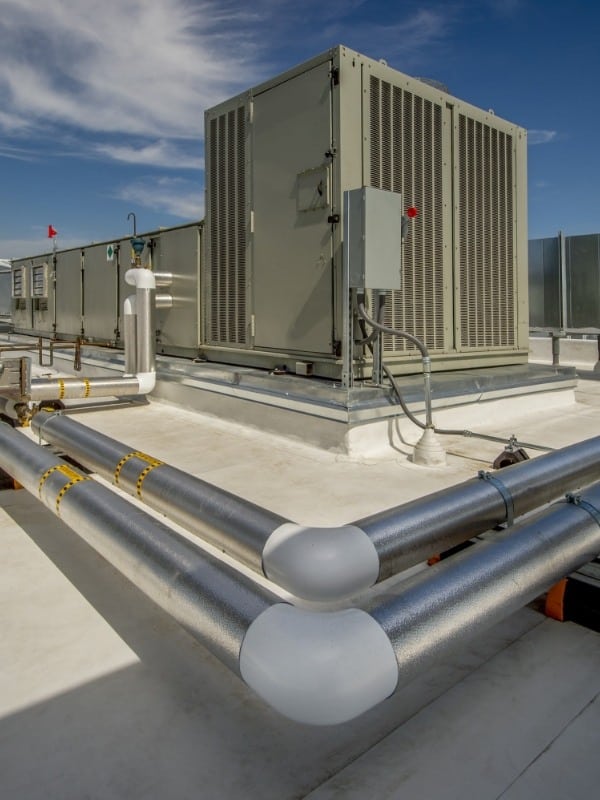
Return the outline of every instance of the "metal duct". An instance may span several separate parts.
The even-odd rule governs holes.
[[[36,378],[31,381],[30,396],[31,401],[74,399],[83,399],[99,397],[139,395],[141,393],[139,379],[135,376],[130,377],[110,378],[106,377],[88,378]]]
[[[262,573],[261,558],[263,547],[272,532],[287,521],[282,517],[165,463],[136,449],[95,431],[68,417],[41,411],[32,420],[33,430],[43,439],[57,446],[77,460],[180,524]]]
[[[331,724],[347,720],[373,706],[470,639],[535,598],[561,578],[593,559],[600,551],[600,483],[596,484],[574,503],[559,503],[522,525],[503,540],[480,545],[437,565],[396,597],[362,616],[357,608],[311,615],[305,610],[279,604],[268,609],[251,624],[242,645],[240,660],[242,678],[268,703],[291,718],[314,724]],[[346,658],[352,659],[354,680],[349,680],[343,664]],[[389,664],[389,644],[395,656],[395,669]]]
[[[354,718],[390,696],[397,688],[469,638],[521,607],[561,578],[593,559],[600,551],[600,482],[569,502],[557,504],[512,531],[506,538],[483,545],[439,564],[391,601],[383,603],[369,613],[355,608],[319,613],[277,602],[275,596],[196,548],[188,541],[4,424],[0,426],[0,461],[7,471],[195,636],[277,710],[295,720],[311,724],[335,724]]]
[[[312,600],[337,600],[362,591],[377,582],[506,521],[537,508],[567,491],[587,484],[600,475],[600,436],[503,469],[500,473],[485,475],[371,516],[350,525],[327,528],[302,527],[271,512],[86,427],[64,415],[41,412],[32,421],[33,430],[43,438],[176,521],[252,567],[297,596]]]
[[[231,669],[239,674],[239,652],[242,641],[251,622],[278,598],[210,555],[110,490],[91,479],[5,424],[0,424],[0,462],[3,468],[148,596],[175,619]]]
[[[568,491],[584,486],[600,478],[600,435],[492,473],[480,472],[478,477],[362,519],[354,523],[368,535],[379,554],[380,566],[379,581],[386,578],[437,553],[442,552],[504,522],[508,522],[547,503]]]
[[[538,596],[559,580],[595,558],[600,552],[600,483],[596,483],[572,502],[557,503],[519,527],[506,538],[479,545],[438,564],[413,586],[391,601],[383,604],[371,612],[392,643],[399,667],[399,679],[404,683],[448,652],[515,611]]]

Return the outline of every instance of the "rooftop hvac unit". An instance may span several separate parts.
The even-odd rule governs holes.
[[[342,372],[343,332],[353,328],[343,323],[349,304],[343,279],[343,193],[367,186],[401,194],[403,207],[416,206],[420,212],[403,244],[401,288],[388,291],[386,324],[422,338],[431,352],[435,369],[496,365],[526,362],[528,343],[526,192],[526,131],[461,101],[436,88],[342,47],[337,47],[206,112],[206,186],[207,204],[204,270],[207,357],[233,362],[259,364],[313,362],[313,373],[338,378]],[[403,338],[386,335],[383,344],[386,361],[396,373],[419,368],[419,352]],[[363,348],[353,349],[353,374],[368,375],[370,360]]]

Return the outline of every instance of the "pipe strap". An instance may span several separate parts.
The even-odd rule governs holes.
[[[58,379],[59,391],[59,400],[63,400],[65,396],[65,383],[64,379]]]
[[[84,378],[83,380],[84,384],[84,391],[83,396],[86,400],[90,395],[90,393],[91,387],[90,381],[88,378]]]
[[[566,502],[580,507],[588,513],[596,522],[600,527],[600,510],[587,501],[582,499],[581,495],[574,493],[566,493]]]
[[[491,484],[501,495],[505,505],[506,515],[506,523],[509,528],[514,524],[514,503],[512,495],[505,485],[496,477],[490,473],[483,470],[478,471],[478,478]]]

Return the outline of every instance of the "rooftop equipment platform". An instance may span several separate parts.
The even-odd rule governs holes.
[[[382,798],[446,800],[467,796],[494,799],[588,797],[595,793],[600,722],[600,636],[584,627],[546,619],[535,606],[522,609],[457,653],[428,670],[387,701],[351,723],[316,729],[290,722],[266,706],[211,655],[27,493],[0,492],[3,551],[0,591],[2,687],[0,691],[0,794],[6,797],[110,800],[119,797],[181,800],[199,794],[233,800],[260,797],[264,800]],[[248,427],[151,400],[146,406],[80,408],[76,418],[91,427],[127,441],[205,479],[307,524],[336,524],[462,481],[495,456],[499,447],[491,442],[454,439],[446,469],[418,468],[397,452],[394,459],[367,460],[323,451]],[[539,414],[526,394],[501,420],[495,415],[477,429],[499,436],[509,432],[553,448],[584,439],[600,427],[600,381],[584,381],[574,391],[586,395],[586,404],[573,401]],[[380,598],[401,592],[404,575],[378,585]]]
[[[366,381],[347,389],[335,381],[280,372],[206,362],[195,363],[187,359],[159,356],[156,363],[157,383],[152,398],[280,435],[299,439],[314,446],[355,454],[382,454],[391,447],[401,446],[403,436],[411,442],[418,429],[405,418],[390,387],[377,387]],[[469,428],[473,425],[486,423],[519,407],[526,396],[531,410],[560,406],[573,401],[573,391],[577,381],[574,368],[535,364],[528,364],[433,373],[433,405],[436,423],[443,427]],[[84,373],[93,377],[120,374],[123,369],[123,354],[118,350],[84,346],[80,352]],[[418,416],[423,410],[423,383],[421,375],[408,375],[399,380],[408,408]],[[54,348],[54,368],[73,375],[73,351]],[[37,366],[34,358],[35,374],[46,374],[50,370]],[[11,344],[28,340],[12,335]]]

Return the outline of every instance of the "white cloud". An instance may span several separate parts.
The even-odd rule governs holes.
[[[59,155],[95,158],[170,169],[202,169],[203,110],[281,70],[284,65],[265,62],[265,52],[272,53],[276,41],[280,60],[284,58],[286,43],[293,37],[300,52],[309,33],[315,52],[347,38],[348,31],[354,31],[352,16],[369,6],[366,0],[331,0],[325,8],[320,0],[306,0],[302,5],[275,0],[255,0],[251,5],[237,0],[0,0],[0,132],[11,137],[11,144],[25,145],[34,157],[39,141]],[[361,49],[376,57],[422,61],[447,35],[453,12],[451,7],[418,8],[406,14],[395,13],[384,25],[378,21],[360,25]],[[28,154],[2,149],[0,155],[25,158]]]
[[[34,153],[25,149],[9,145],[10,144],[0,143],[0,157],[23,161],[33,161],[36,157]]]
[[[181,145],[162,139],[154,142],[139,146],[123,144],[119,145],[103,144],[94,146],[95,152],[113,160],[125,162],[130,164],[147,165],[180,169],[204,169],[204,160],[201,156],[201,145],[200,140],[193,146],[194,154],[190,154]]]
[[[241,83],[253,82],[257,75],[253,65],[254,50],[239,22],[244,18],[232,11],[228,14],[216,1],[194,2],[187,0],[86,0],[0,0],[0,39],[0,106],[4,111],[0,123],[4,128],[21,120],[63,124],[96,132],[117,132],[156,137],[200,136],[204,109],[232,93]],[[229,28],[227,38],[220,28],[225,20]]]
[[[165,212],[176,217],[189,221],[201,219],[204,213],[204,194],[200,187],[193,182],[178,178],[163,177],[158,179],[144,178],[122,187],[117,194],[118,198],[159,212]]]
[[[528,142],[530,145],[545,144],[555,140],[558,132],[550,130],[528,130]]]

